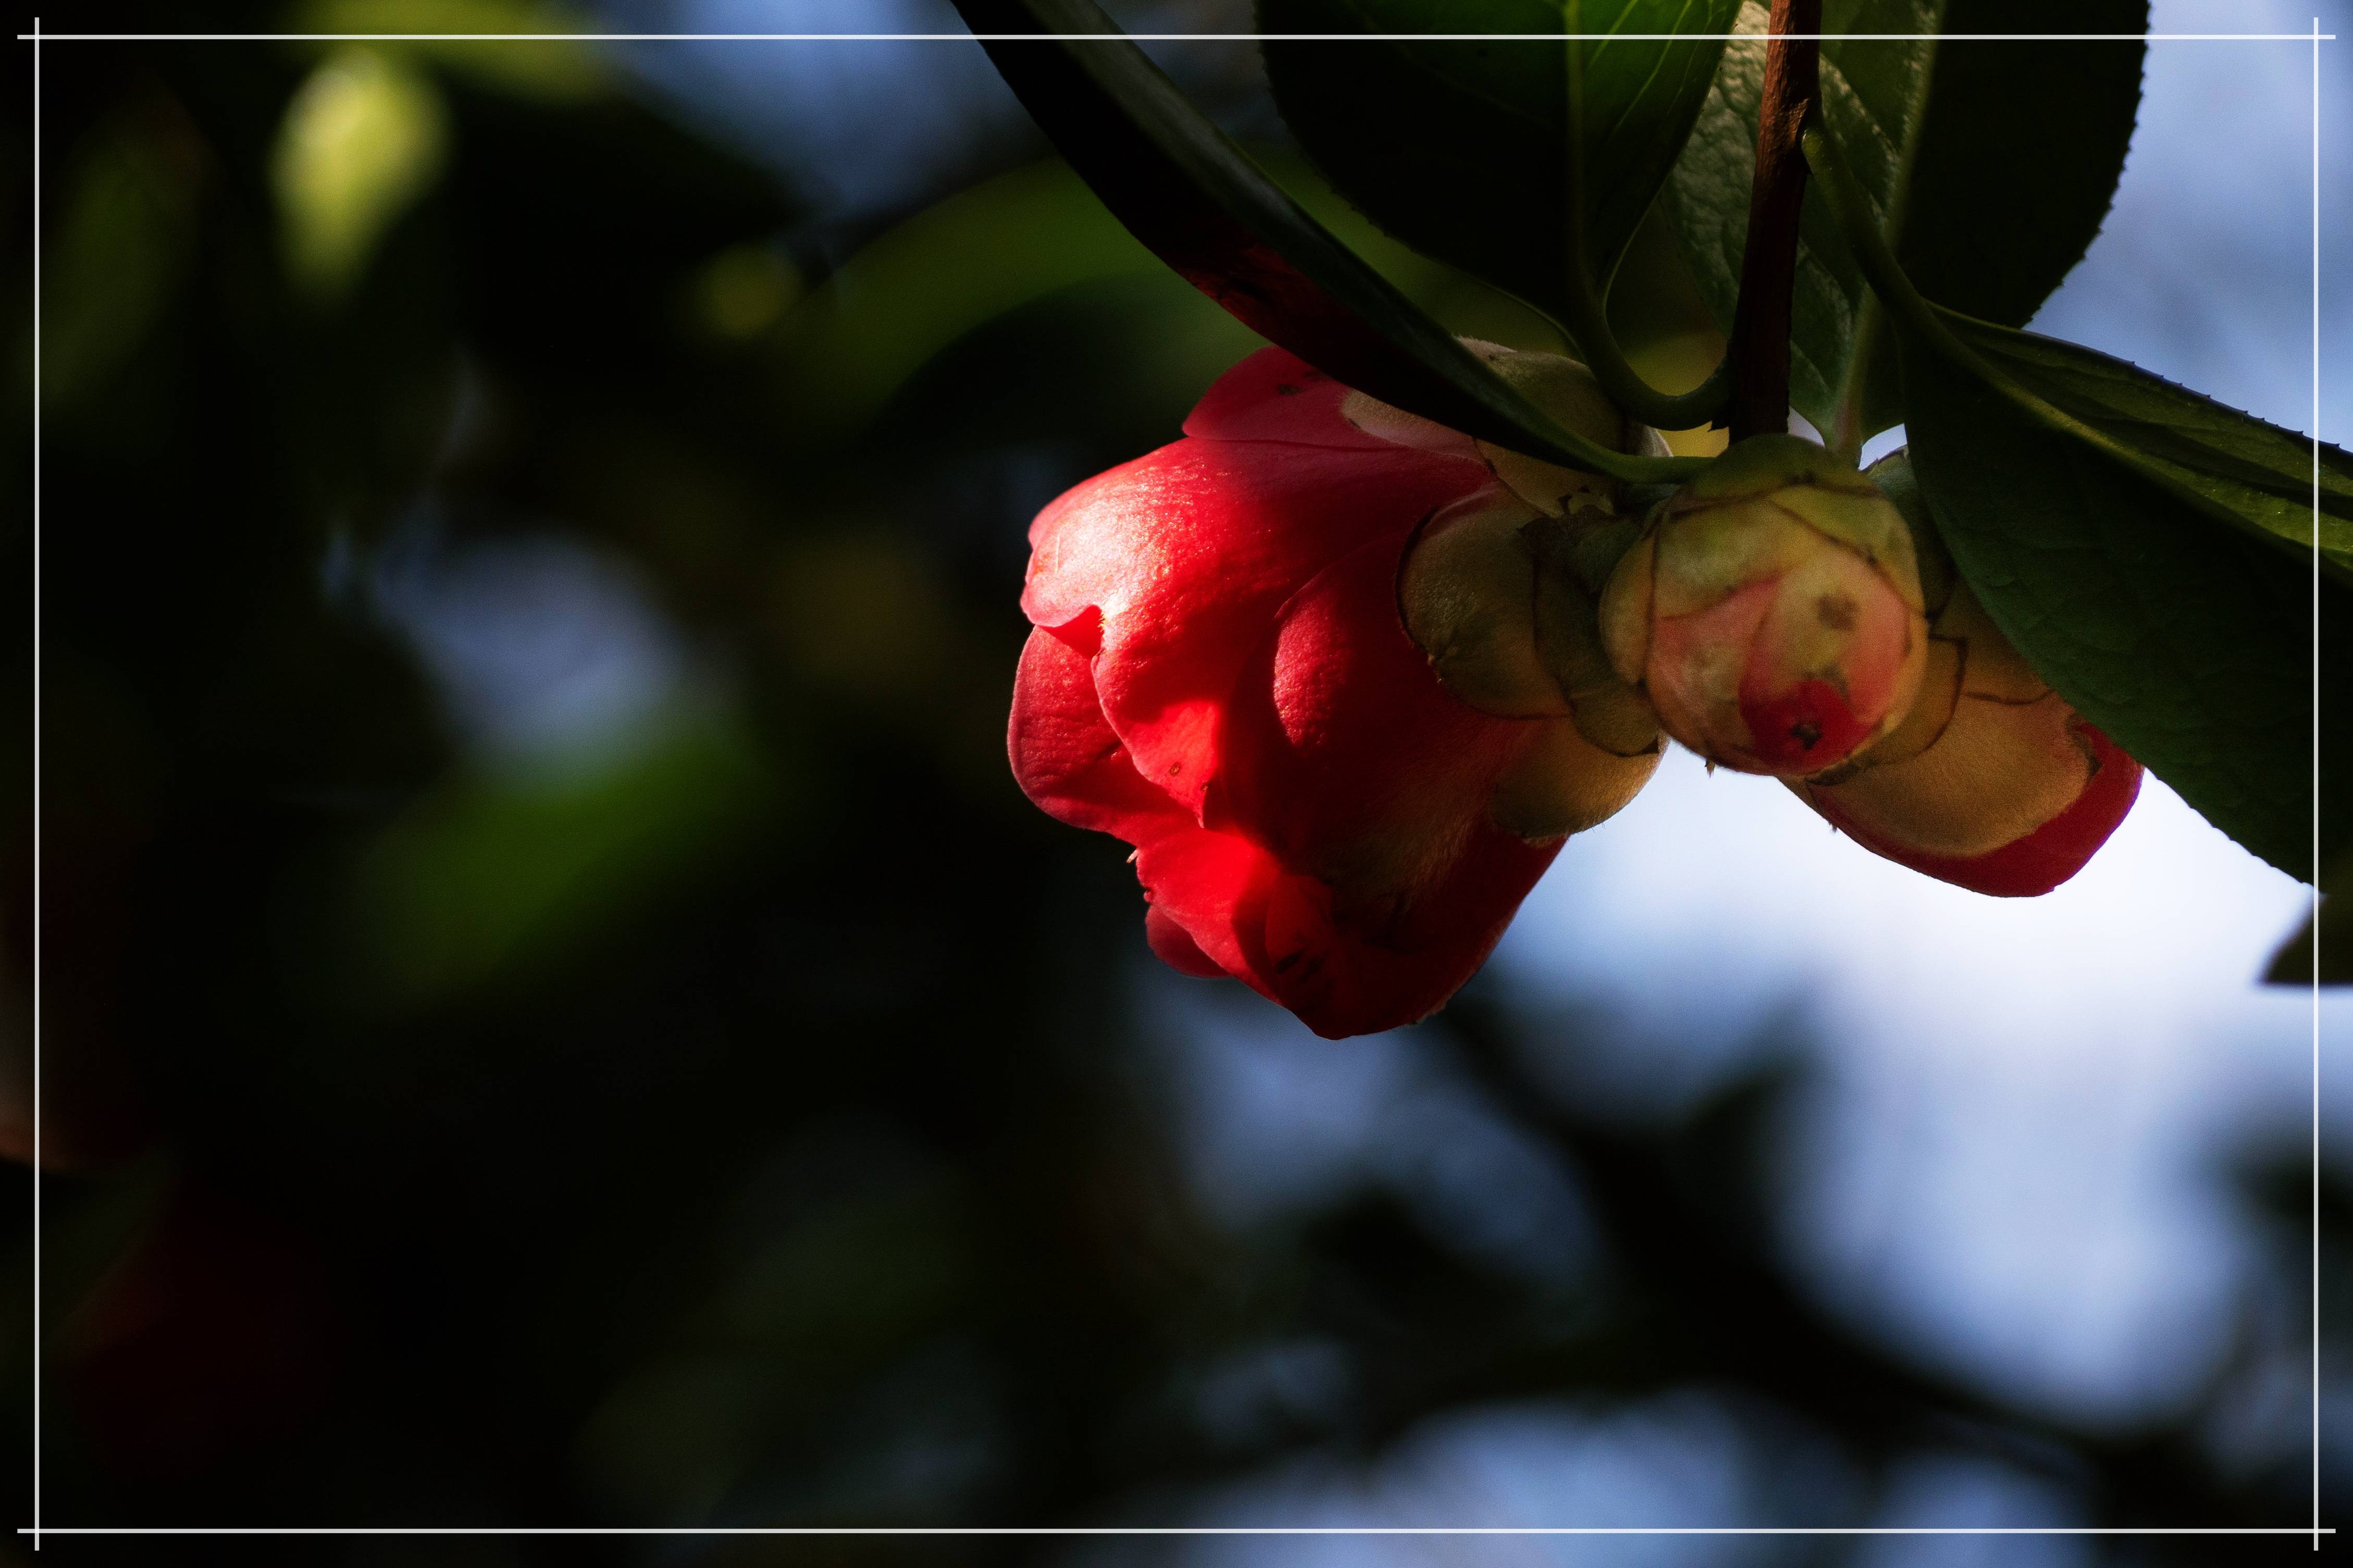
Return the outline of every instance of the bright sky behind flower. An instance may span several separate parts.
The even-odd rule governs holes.
[[[2213,1170],[2238,1149],[2301,1145],[2309,1130],[2313,1014],[2307,994],[2253,984],[2308,894],[2213,830],[2154,778],[2116,837],[2073,883],[2038,901],[1990,900],[1913,874],[1846,844],[1774,781],[1718,773],[1677,752],[1632,808],[1568,847],[1504,942],[1489,984],[1536,1006],[1608,1001],[1629,1033],[1626,1049],[1555,1063],[1565,1092],[1610,1099],[1634,1116],[1666,1109],[1733,1068],[1753,1031],[1791,1016],[1820,1042],[1824,1079],[1790,1134],[1789,1244],[1826,1297],[1854,1319],[2028,1406],[2125,1422],[2183,1396],[2221,1352],[2247,1232]],[[2300,43],[2171,42],[2151,46],[2141,119],[2114,209],[2092,252],[2034,322],[2295,429],[2313,427],[2313,49]],[[1525,1161],[1404,1036],[1324,1043],[1264,1003],[1139,964],[1138,1004],[1171,1034],[1193,1175],[1210,1211],[1244,1225],[1347,1183],[1385,1184],[1462,1226],[1509,1195],[1573,1232],[1574,1195]],[[1417,1518],[1566,1524],[1582,1499],[1639,1503],[1659,1522],[1739,1521],[1755,1505],[1755,1456],[1710,1408],[1669,1403],[1612,1415],[1556,1409],[1464,1417],[1415,1436],[1368,1478],[1305,1468],[1203,1503],[1205,1520]],[[754,144],[764,123],[819,160],[845,216],[888,206],[955,163],[942,123],[998,124],[1006,100],[968,45],[797,46],[636,55],[638,69]],[[2343,444],[2353,426],[2353,6],[2158,0],[2156,31],[2306,31],[2315,15],[2348,38],[2323,47],[2320,433]],[[1906,1522],[2055,1522],[2052,1501],[2015,1474],[1927,1467],[1887,1505]],[[2353,1001],[2323,1006],[2327,1127],[2341,1161],[2353,1126]],[[860,12],[868,26],[940,26],[943,9],[909,1]],[[745,8],[715,1],[674,11],[680,26],[754,26]],[[1625,1561],[1715,1561],[1707,1544],[1651,1542]],[[2335,1452],[2353,1450],[2353,1394],[2330,1392]],[[2286,1387],[2266,1430],[2291,1429],[2302,1387]],[[813,4],[797,25],[835,26],[842,8]],[[2078,1561],[2073,1543],[2042,1542],[2036,1561]],[[895,107],[886,121],[857,111],[880,90]]]
[[[2077,879],[2039,901],[1990,901],[1852,850],[1772,781],[1716,773],[1679,753],[1622,816],[1567,847],[1507,939],[1499,962],[1528,987],[1608,991],[1630,1015],[1653,1020],[1661,1048],[1712,1014],[1797,1003],[1822,1026],[1838,1089],[1806,1130],[1799,1244],[1859,1320],[1901,1322],[1943,1358],[2027,1401],[2124,1417],[2181,1393],[2221,1349],[2213,1313],[2237,1270],[2200,1165],[2237,1137],[2294,1135],[2310,1113],[2311,1012],[2308,995],[2250,984],[2306,909],[2306,891],[2233,845],[2152,778],[2125,826]],[[2181,42],[2151,46],[2141,118],[2115,208],[2097,243],[2035,322],[2297,429],[2311,426],[2311,49],[2308,45]],[[2344,258],[2353,255],[2348,180],[2323,164],[2323,354],[2353,362]],[[2158,5],[2155,30],[2305,30],[2309,7]],[[2353,1008],[2338,998],[2323,1006],[2327,1118],[2341,1160],[2353,1110],[2344,1075]],[[2353,41],[2324,68],[2324,159],[2353,155]],[[2353,406],[2353,363],[2324,364],[2322,433],[2342,441]]]
[[[1992,900],[1920,877],[1847,845],[1773,780],[1716,773],[1680,751],[1626,813],[1571,844],[1527,903],[1494,963],[1510,994],[1608,1003],[1634,1040],[1620,1055],[1559,1061],[1564,1090],[1662,1110],[1736,1065],[1743,1036],[1792,1012],[1820,1039],[1826,1081],[1790,1132],[1789,1244],[1825,1295],[1853,1320],[2028,1406],[2123,1423],[2181,1398],[2225,1352],[2248,1229],[2215,1174],[2234,1152],[2306,1142],[2311,1110],[2310,994],[2253,983],[2307,906],[2306,889],[2235,846],[2153,778],[2115,838],[2073,883],[2037,901]],[[2179,42],[2151,47],[2141,119],[2113,213],[2089,255],[2034,322],[2299,430],[2312,423],[2312,48],[2300,44]],[[1602,1417],[1559,1409],[1548,1419],[1461,1423],[1394,1457],[1375,1481],[1300,1474],[1228,1501],[1219,1519],[1300,1511],[1542,1524],[1577,1522],[1572,1491],[1528,1486],[1526,1473],[1575,1462],[1633,1469],[1635,1495],[1683,1500],[1648,1522],[1734,1519],[1758,1456],[1734,1441],[1660,1444],[1656,1432],[1694,1414],[1637,1422],[1651,1440],[1612,1448]],[[2323,62],[2323,434],[2342,443],[2353,421],[2353,40]],[[1364,1064],[1305,1037],[1278,1045],[1280,1020],[1238,1047],[1254,1076],[1224,1107],[1318,1104],[1324,1086],[1379,1107]],[[1966,1468],[1919,1476],[1886,1515],[1907,1522],[2060,1523],[2052,1501],[2017,1476]],[[2353,1124],[2353,1001],[2332,997],[2322,1007],[2326,1137],[2341,1162]],[[2305,31],[2309,7],[2158,4],[2154,31]],[[2324,1454],[2353,1444],[2353,1397],[2331,1388]],[[2309,1386],[2296,1377],[2256,1424],[2293,1432]],[[1626,1561],[1713,1561],[1712,1547],[1647,1544]],[[1366,1116],[1366,1147],[1395,1148],[1394,1110]],[[1248,1167],[1229,1123],[1212,1178]],[[1287,1056],[1302,1081],[1272,1091],[1273,1062]],[[2073,1543],[2044,1542],[2050,1562],[2077,1561]],[[1269,1167],[1297,1184],[1298,1151]]]

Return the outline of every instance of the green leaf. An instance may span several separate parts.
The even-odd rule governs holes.
[[[557,971],[723,866],[765,828],[769,812],[792,781],[726,716],[683,710],[658,720],[633,752],[565,767],[446,778],[385,830],[356,865],[350,890],[355,982],[371,1001],[423,1006],[511,977]]]
[[[1314,162],[1376,224],[1418,248],[1498,286],[1566,322],[1574,321],[1572,268],[1606,286],[1693,126],[1719,58],[1737,0],[1259,0],[1261,32],[1316,34],[1474,33],[1698,34],[1689,41],[1632,39],[1546,42],[1267,42],[1263,50],[1277,106]]]
[[[1114,282],[1137,284],[1126,296],[1145,317],[1134,322],[1156,346],[1145,360],[1130,360],[1132,384],[1189,363],[1199,372],[1173,392],[1180,414],[1226,365],[1258,345],[1240,325],[1181,280],[1128,233],[1062,160],[1050,157],[1008,172],[933,205],[871,239],[797,303],[773,333],[781,428],[803,448],[836,446],[862,430],[922,368],[969,332],[1054,296],[1072,300]],[[1418,303],[1458,333],[1520,345],[1561,347],[1535,312],[1380,234],[1322,181],[1295,152],[1256,150],[1253,156],[1303,205]]]
[[[2323,868],[2319,885],[2322,895],[2316,909],[2277,950],[2263,978],[2269,984],[2300,987],[2353,984],[2353,903],[2343,895],[2353,886],[2353,858],[2340,855]]]
[[[2331,579],[2315,587],[2312,565],[2243,533],[2216,527],[2203,510],[2081,437],[2039,419],[1909,329],[1901,339],[1912,461],[1931,513],[1960,571],[2005,634],[2063,697],[2224,831],[2274,865],[2308,881],[2313,868],[2313,685],[2316,672],[2325,690],[2353,690],[2353,593]],[[2339,781],[2353,776],[2353,727],[2339,724],[2322,731],[2320,826],[2323,857],[2348,844],[2353,809]]]
[[[1090,0],[956,0],[976,35],[1045,33],[1101,36],[1061,40],[983,37],[993,63],[1071,165],[1144,246],[1254,331],[1348,384],[1411,412],[1524,453],[1628,480],[1672,482],[1704,465],[1697,459],[1634,458],[1608,450],[1561,426],[1511,386],[1294,202],[1192,105]]]
[[[1927,297],[2002,325],[2022,325],[2088,248],[2111,200],[2137,111],[2142,44],[1969,42],[1949,36],[1941,42],[1843,39],[1822,46],[1823,116],[1901,259]],[[1793,311],[1792,404],[1835,445],[1847,449],[1905,417],[1889,332],[1823,203],[1810,190],[1802,217]],[[1728,46],[1706,105],[1666,184],[1664,203],[1720,326],[1731,324],[1745,240],[1764,50],[1763,41]],[[1824,33],[2009,33],[2050,30],[2051,8],[2030,0],[1827,0]],[[2147,26],[2146,0],[2081,0],[2063,18],[2070,30],[2138,33]],[[1746,0],[1734,30],[1762,34],[1767,7]]]
[[[2130,450],[2132,465],[2200,509],[2307,563],[2315,541],[2314,489],[2316,447],[2310,437],[2264,423],[2117,359],[2081,346],[1942,312],[1946,324],[2000,374]],[[2324,442],[2318,446],[2319,547],[2333,565],[2353,571],[2353,455]]]
[[[1926,118],[1919,129],[1894,242],[1898,259],[1927,297],[1978,318],[2010,325],[2026,323],[2086,251],[2105,217],[2125,162],[2139,104],[2145,45],[2137,42],[1980,43],[1949,41],[1936,47]],[[2046,0],[1949,0],[1941,30],[1949,35],[2070,31],[2138,34],[2149,25],[2147,0],[2079,0],[2055,12]],[[1852,71],[1868,69],[1868,53],[1902,47],[1852,43],[1836,47]]]

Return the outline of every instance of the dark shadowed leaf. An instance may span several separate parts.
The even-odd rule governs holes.
[[[2144,472],[2221,520],[2307,560],[2314,544],[2315,445],[2310,437],[2264,423],[2113,357],[2065,342],[1998,327],[1947,312],[1945,321],[2001,374],[2128,448]],[[2353,455],[2324,442],[2318,446],[2319,546],[2333,563],[2353,569]]]
[[[1563,296],[1579,258],[1596,284],[1606,285],[1700,111],[1737,0],[1260,0],[1261,30],[1271,33],[1696,34],[1691,40],[1619,37],[1598,41],[1271,42],[1264,47],[1271,85],[1286,120],[1332,182],[1388,231],[1566,320],[1573,314]]]
[[[956,0],[976,34],[1035,33],[1104,35],[1104,41],[983,40],[1000,73],[1073,168],[1145,247],[1247,325],[1345,383],[1413,412],[1520,451],[1630,479],[1677,478],[1694,465],[1688,459],[1635,459],[1608,451],[1561,427],[1512,388],[1294,202],[1192,105],[1090,0]]]
[[[2083,255],[2105,216],[2137,111],[2142,44],[1969,42],[1938,43],[1853,38],[1824,44],[1821,68],[1824,116],[1896,251],[1926,297],[2003,325],[2022,325]],[[1792,404],[1837,445],[1850,446],[1905,418],[1889,333],[1824,205],[1810,191],[1804,213],[1793,319]],[[1729,45],[1696,126],[1667,184],[1664,203],[1720,325],[1730,324],[1745,238],[1764,44]],[[2145,0],[2085,0],[2060,16],[2025,0],[1827,0],[1825,33],[2005,33],[2057,30],[2138,33],[2147,26]],[[1762,34],[1767,6],[1746,0],[1735,30]]]
[[[2263,976],[2268,983],[2285,986],[2339,985],[2353,984],[2353,907],[2342,895],[2353,883],[2353,858],[2340,855],[2324,868],[2321,878],[2323,898],[2316,909],[2276,951]]]
[[[2145,46],[2137,42],[1947,42],[1933,47],[1925,114],[1915,139],[1908,188],[1896,191],[1901,227],[1894,236],[1898,258],[1928,298],[1982,319],[2012,325],[2026,322],[2084,253],[2101,228],[2120,174],[2137,113]],[[1951,35],[2059,32],[2138,34],[2149,26],[2147,0],[2084,0],[2058,8],[2042,0],[1948,0],[1940,31]],[[1896,45],[1853,43],[1837,46],[1850,70],[1861,74]]]
[[[2316,594],[2310,563],[2214,522],[2205,511],[2074,435],[2051,427],[1908,331],[1902,342],[1913,463],[1940,533],[1991,616],[2057,690],[2220,827],[2263,858],[2304,879],[2312,877]],[[2325,689],[2346,689],[2353,675],[2353,595],[2330,579],[2318,593],[2317,659]],[[2353,812],[2334,784],[2321,800],[2322,855],[2346,844]],[[2350,777],[2345,726],[2323,731],[2323,779]]]

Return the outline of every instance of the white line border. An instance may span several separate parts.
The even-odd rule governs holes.
[[[1879,33],[1805,34],[1516,33],[1182,33],[1149,32],[1110,34],[992,33],[620,33],[617,32],[458,33],[320,32],[307,33],[50,33],[37,35],[51,42],[1103,42],[1285,43],[1652,41],[1751,41],[1769,36],[1810,41],[2066,42],[2303,42],[2313,37],[2333,41],[2335,34],[2182,33],[1968,34]],[[20,41],[37,35],[19,33]]]
[[[908,1536],[1049,1538],[1232,1536],[1255,1537],[1494,1536],[1506,1537],[1661,1536],[1850,1537],[1855,1536],[2218,1537],[2305,1535],[2306,1527],[1763,1527],[1125,1526],[1008,1527],[757,1526],[536,1527],[521,1526],[81,1527],[48,1526],[40,1535],[86,1537],[832,1537]],[[35,1535],[31,1528],[19,1527],[18,1536]],[[2335,1535],[2335,1526],[2310,1533]]]
[[[33,173],[32,177],[32,1066],[33,1338],[31,1368],[33,1391],[33,1529],[35,1552],[39,1550],[41,1527],[43,1346],[42,1220],[41,1068],[43,976],[40,901],[41,882],[42,611],[41,587],[42,503],[42,127],[40,17],[36,15],[32,42]]]
[[[1763,34],[1329,34],[1294,33],[976,34],[972,33],[44,33],[38,15],[16,39],[32,43],[32,996],[33,1355],[33,1523],[16,1530],[38,1552],[44,1537],[829,1537],[829,1536],[951,1536],[951,1537],[1273,1536],[2072,1536],[2073,1537],[2283,1536],[2307,1532],[2303,1527],[47,1527],[42,1521],[41,938],[41,301],[42,243],[41,47],[44,42],[1560,42],[1563,38],[1598,41],[1752,41]],[[2312,46],[2313,862],[2317,879],[2320,835],[2320,47],[2334,33],[1784,34],[1808,41],[2081,42],[2282,42],[2308,40]],[[2319,892],[2313,900],[2311,1176],[2313,1317],[2311,1549],[2338,1531],[2320,1523],[2320,1097],[2321,1070]]]
[[[2313,679],[2312,683],[2312,864],[2315,888],[2312,920],[2311,1240],[2312,1251],[2311,1309],[2313,1325],[2311,1483],[2313,1548],[2318,1550],[2320,1533],[2321,1339],[2320,1334],[2321,1279],[2320,1194],[2321,1145],[2320,1088],[2321,1075],[2320,919],[2321,651],[2319,621],[2321,596],[2321,416],[2322,391],[2320,360],[2320,18],[2314,16],[2312,30],[2311,167],[2312,171],[2311,240],[2313,559],[2312,574]]]

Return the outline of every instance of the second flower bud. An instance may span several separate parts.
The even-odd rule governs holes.
[[[1799,777],[1834,766],[1902,720],[1920,685],[1928,639],[1913,540],[1901,516],[1869,479],[1808,440],[1767,435],[1745,440],[1654,510],[1645,531],[1613,571],[1599,605],[1600,630],[1616,674],[1644,691],[1666,732],[1713,763],[1750,773]]]

